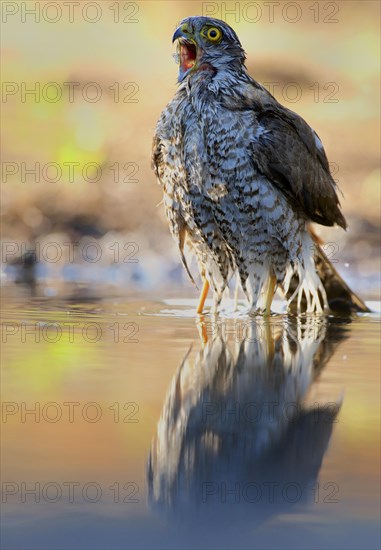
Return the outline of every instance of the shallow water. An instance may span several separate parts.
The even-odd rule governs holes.
[[[248,318],[243,311],[235,318],[228,308],[217,323],[207,316],[197,322],[192,301],[136,298],[94,298],[49,299],[27,298],[19,291],[3,298],[2,337],[2,510],[2,548],[7,549],[222,548],[379,549],[379,314],[367,314],[349,319],[319,318],[297,319],[276,313],[269,320]]]

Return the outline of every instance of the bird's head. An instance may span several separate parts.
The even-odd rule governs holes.
[[[217,71],[225,68],[232,67],[239,68],[243,66],[245,59],[245,55],[238,37],[233,29],[223,21],[207,17],[197,16],[183,19],[173,35],[172,43],[178,40],[179,67],[179,82],[196,71],[209,70]]]

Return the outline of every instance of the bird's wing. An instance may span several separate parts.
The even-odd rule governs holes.
[[[336,185],[330,173],[328,161],[322,144],[316,132],[297,114],[279,104],[269,92],[260,86],[255,91],[255,99],[251,106],[255,112],[258,125],[252,145],[253,155],[253,161],[268,179],[281,190],[295,208],[301,210],[311,220],[326,226],[331,226],[335,223],[346,229],[346,221],[340,210],[340,205],[336,190]]]

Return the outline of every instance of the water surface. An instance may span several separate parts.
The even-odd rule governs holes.
[[[151,300],[144,297],[100,298],[98,294],[61,299],[32,298],[20,292],[3,297],[2,336],[2,462],[3,498],[2,549],[101,549],[153,548],[379,549],[379,314],[370,314],[349,318],[295,318],[275,313],[269,320],[248,318],[242,310],[235,318],[228,308],[217,322],[211,318],[195,319],[193,301]]]

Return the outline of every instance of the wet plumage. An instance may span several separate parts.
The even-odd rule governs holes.
[[[345,228],[346,222],[341,212],[335,183],[330,173],[326,154],[318,136],[301,117],[279,104],[275,98],[249,75],[244,64],[245,55],[236,33],[224,22],[206,17],[191,17],[182,21],[174,36],[179,41],[180,85],[173,99],[164,110],[157,125],[153,148],[153,167],[163,188],[165,209],[172,235],[178,243],[184,265],[189,272],[183,249],[187,243],[196,255],[201,275],[212,286],[217,307],[231,277],[236,273],[253,311],[268,311],[276,288],[281,288],[291,303],[295,299],[299,310],[303,306],[309,311],[322,311],[327,304],[326,290],[316,271],[314,256],[315,245],[309,231],[310,221],[329,226],[336,224]]]

